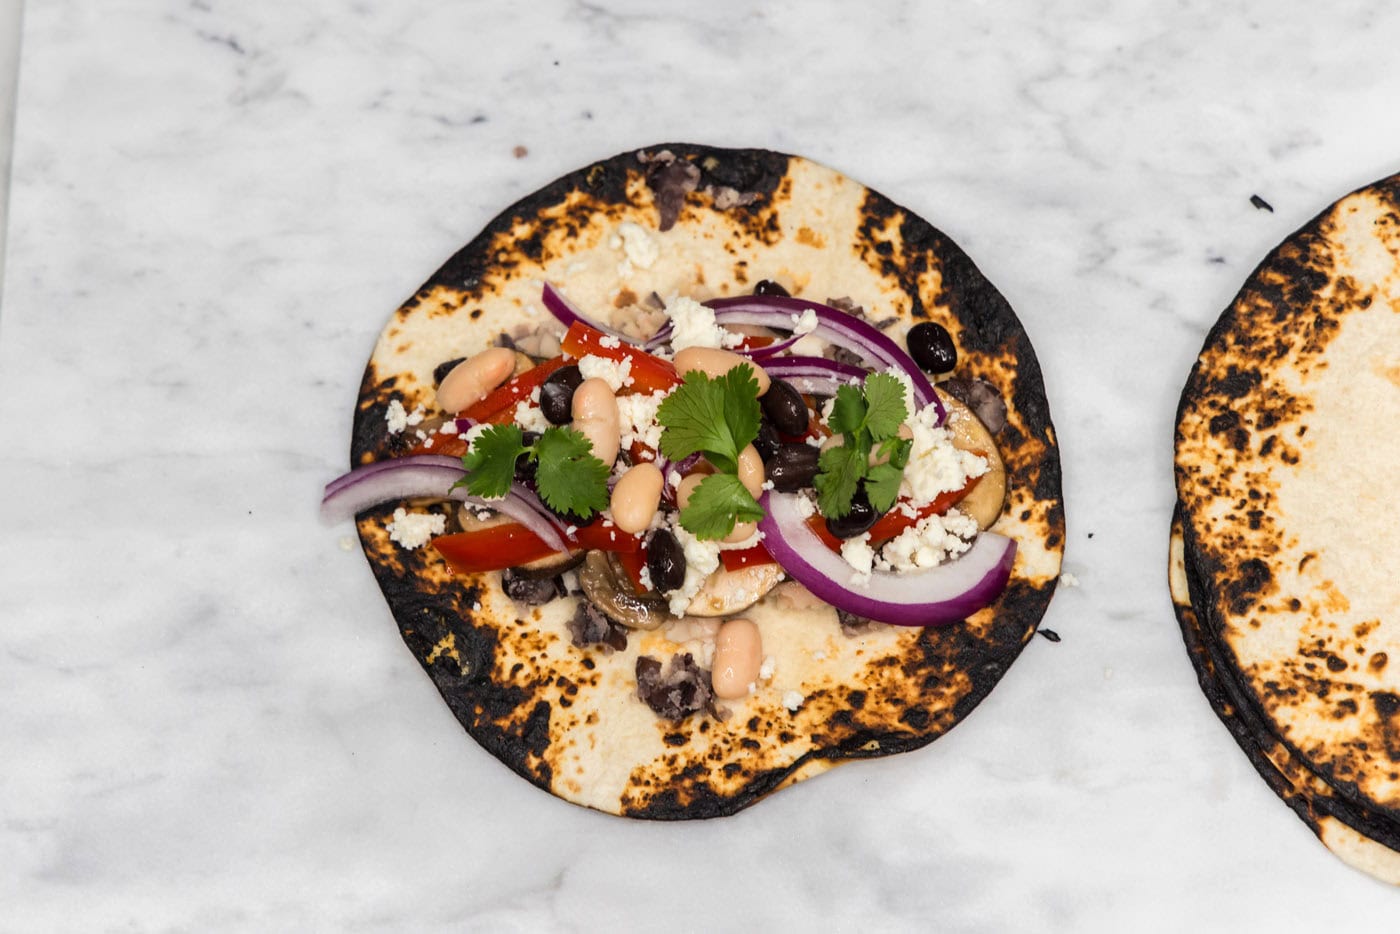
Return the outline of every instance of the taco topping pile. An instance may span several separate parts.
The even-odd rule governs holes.
[[[773,675],[758,629],[740,614],[781,585],[785,600],[833,605],[847,632],[878,622],[924,627],[955,622],[995,600],[1009,579],[1016,543],[987,530],[1002,513],[1006,477],[993,439],[1006,407],[986,383],[951,379],[958,353],[946,329],[930,321],[912,327],[902,348],[849,299],[810,302],[765,279],[753,295],[709,300],[651,297],[630,307],[615,328],[588,320],[549,284],[541,297],[563,332],[535,329],[437,368],[437,413],[390,404],[385,428],[399,439],[403,456],[359,468],[328,485],[322,510],[345,517],[387,500],[429,496],[461,500],[452,532],[441,515],[395,510],[391,538],[406,549],[428,544],[459,574],[502,571],[501,588],[516,603],[533,606],[576,594],[583,596],[568,627],[574,645],[623,649],[631,632],[665,629],[668,640],[688,649],[663,660],[640,654],[636,668],[638,696],[664,718],[679,719],[721,700],[743,697]],[[644,263],[644,238],[618,236]]]

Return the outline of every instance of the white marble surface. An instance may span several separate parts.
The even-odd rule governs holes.
[[[1164,583],[1175,396],[1209,325],[1269,247],[1342,193],[1400,168],[1399,9],[1385,2],[884,4],[866,13],[847,3],[697,4],[542,2],[517,10],[502,4],[51,0],[26,10],[0,367],[0,930],[584,930],[588,929],[1118,931],[1392,929],[1400,896],[1335,861],[1258,779],[1201,698],[1175,628]],[[1064,455],[1070,535],[1066,566],[1083,584],[1057,595],[1046,622],[1064,641],[1037,640],[970,720],[923,752],[839,769],[727,821],[675,826],[624,822],[562,804],[517,779],[465,737],[401,642],[362,557],[316,521],[319,487],[344,466],[352,401],[364,361],[387,314],[497,210],[566,170],[615,152],[669,138],[785,149],[829,163],[920,211],[962,243],[1021,313],[1043,361]]]

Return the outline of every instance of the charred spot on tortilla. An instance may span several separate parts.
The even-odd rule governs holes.
[[[964,718],[991,690],[1034,634],[1058,580],[1064,535],[1059,458],[1038,359],[1011,307],[953,242],[911,211],[827,168],[780,153],[662,143],[588,165],[530,194],[495,217],[395,312],[366,369],[352,436],[352,465],[375,461],[401,450],[385,431],[390,405],[431,407],[442,363],[479,352],[503,332],[518,339],[550,320],[540,305],[539,282],[555,282],[599,318],[654,306],[666,295],[745,295],[759,278],[774,280],[809,300],[849,295],[897,341],[918,320],[933,319],[950,329],[960,352],[956,377],[985,385],[1006,408],[995,441],[1006,471],[1006,503],[995,529],[1019,542],[1011,581],[992,605],[947,628],[912,629],[869,623],[843,634],[833,609],[782,609],[770,598],[750,608],[776,664],[764,686],[737,701],[700,700],[705,664],[651,631],[616,628],[578,611],[576,592],[525,611],[503,591],[500,573],[455,575],[429,547],[403,549],[384,530],[393,509],[375,508],[359,518],[361,541],[404,639],[466,731],[499,760],[536,786],[568,801],[619,815],[668,820],[725,816],[845,760],[889,755],[925,746]],[[655,265],[625,267],[611,240],[622,223],[641,227],[663,251]],[[646,658],[645,677],[673,722],[638,698],[638,666]]]

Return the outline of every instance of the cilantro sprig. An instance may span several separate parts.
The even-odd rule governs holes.
[[[471,494],[492,500],[506,495],[514,479],[518,460],[524,455],[534,464],[536,489],[544,503],[557,513],[578,515],[586,521],[609,504],[607,481],[610,471],[605,463],[591,453],[593,444],[585,436],[569,427],[549,427],[530,445],[525,444],[522,430],[517,424],[490,425],[474,439],[470,451],[461,459],[467,475],[454,486],[465,485]]]
[[[720,540],[732,532],[736,522],[755,522],[764,516],[763,510],[737,477],[739,455],[757,436],[761,418],[757,381],[752,367],[744,363],[715,378],[697,370],[686,373],[682,383],[663,401],[657,412],[657,420],[666,430],[661,434],[660,451],[674,462],[700,452],[719,472],[704,479],[695,489],[680,516],[680,525],[701,540]]]
[[[904,383],[890,374],[875,373],[867,376],[863,387],[841,386],[835,395],[828,425],[843,436],[843,444],[823,450],[818,461],[819,471],[814,483],[821,513],[830,519],[843,517],[851,511],[852,501],[862,484],[871,503],[879,512],[885,512],[894,505],[913,442],[898,437],[898,430],[909,414]]]

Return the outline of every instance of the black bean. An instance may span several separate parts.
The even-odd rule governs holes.
[[[766,296],[790,297],[790,293],[781,285],[771,280],[763,279],[756,284],[753,291],[753,295]]]
[[[527,451],[518,456],[515,464],[514,475],[515,479],[523,483],[533,483],[537,470],[537,462],[532,459]],[[540,433],[532,431],[524,431],[522,435],[522,442],[527,448],[532,446],[540,438]]]
[[[767,392],[760,399],[762,410],[777,431],[785,435],[796,436],[805,434],[808,429],[811,414],[800,392],[791,384],[781,379],[773,379]]]
[[[647,547],[647,563],[652,589],[659,593],[664,594],[677,589],[684,583],[686,572],[686,561],[683,548],[673,533],[666,529],[658,529],[651,534]]]
[[[764,464],[768,464],[773,457],[778,451],[782,443],[771,423],[766,418],[761,420],[758,432],[753,444]]]
[[[772,459],[766,463],[768,478],[778,492],[794,492],[811,486],[818,471],[819,449],[802,442],[782,444]]]
[[[558,576],[550,578],[534,578],[521,574],[516,568],[508,568],[503,571],[501,585],[506,595],[515,602],[530,606],[537,606],[548,602],[565,593],[562,581]]]
[[[540,407],[546,419],[553,425],[565,425],[572,421],[571,403],[574,393],[583,380],[578,366],[572,365],[560,368],[550,375],[540,387]]]
[[[956,367],[957,353],[952,337],[943,326],[934,322],[923,322],[911,328],[906,337],[907,347],[915,362],[924,370],[932,374],[940,374],[950,372]]]
[[[445,377],[460,363],[467,359],[466,357],[459,357],[444,362],[440,364],[434,369],[433,376],[434,385],[440,384]]]
[[[862,481],[852,499],[850,511],[844,516],[838,518],[830,517],[826,519],[828,529],[836,538],[847,539],[861,535],[872,527],[881,515],[871,504]]]

